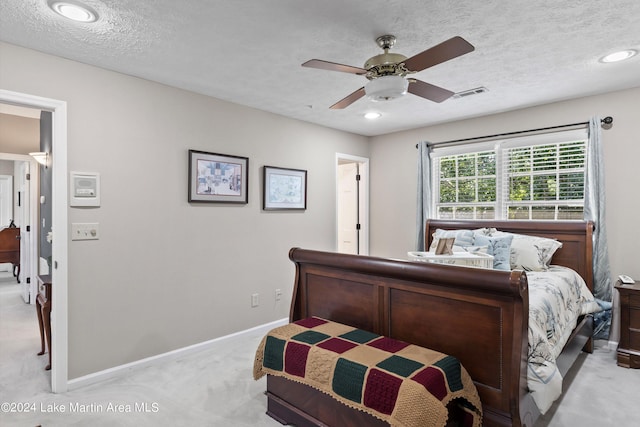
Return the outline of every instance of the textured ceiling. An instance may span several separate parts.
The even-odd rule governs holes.
[[[51,12],[45,0],[1,0],[0,5],[0,40],[274,113],[338,129],[370,136],[573,98],[640,86],[640,55],[620,64],[599,64],[598,58],[617,49],[640,48],[640,0],[566,0],[562,1],[520,0],[450,1],[399,0],[333,0],[313,1],[291,0],[153,0],[82,0],[101,15],[95,24],[76,24]],[[315,58],[361,67],[368,58],[382,52],[374,41],[381,34],[394,34],[398,40],[392,51],[410,57],[458,34],[475,46],[475,51],[417,73],[415,77],[458,93],[484,85],[488,93],[436,103],[409,94],[397,100],[377,103],[363,98],[344,110],[328,110],[331,105],[367,83],[363,76],[300,67],[306,60]],[[384,113],[376,122],[363,119],[363,114],[371,109]]]

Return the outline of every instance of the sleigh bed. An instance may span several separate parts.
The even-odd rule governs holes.
[[[540,414],[527,385],[529,294],[527,274],[520,270],[507,271],[483,269],[315,251],[293,248],[288,255],[297,267],[289,321],[294,322],[314,316],[450,355],[458,359],[473,380],[482,404],[483,426],[533,426]],[[375,417],[342,404],[314,388],[276,375],[267,375],[268,414],[282,423],[303,426],[374,426],[387,424]],[[589,289],[593,291],[592,256],[592,223],[580,221],[563,222],[527,221],[452,221],[430,220],[425,231],[427,248],[435,230],[473,230],[492,226],[504,232],[557,239],[563,246],[554,253],[551,264],[571,268],[581,276]],[[564,376],[582,351],[592,352],[593,321],[591,315],[582,315],[578,320],[556,362],[559,373]]]

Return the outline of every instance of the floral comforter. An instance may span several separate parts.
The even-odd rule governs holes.
[[[600,311],[600,308],[582,278],[573,270],[558,266],[551,266],[547,272],[527,272],[529,288],[528,372],[528,387],[541,413],[545,413],[562,392],[562,377],[556,365],[556,360],[577,324],[577,319],[581,315]]]

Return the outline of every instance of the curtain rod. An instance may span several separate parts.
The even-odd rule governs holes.
[[[589,122],[580,122],[578,123],[569,124],[533,129],[529,130],[517,131],[505,133],[460,139],[431,143],[426,144],[430,147],[443,144],[457,143],[492,138],[496,138],[521,134],[526,133],[540,132],[545,131],[570,127],[581,126],[585,126],[589,124]],[[600,120],[603,128],[609,129],[613,123],[613,119],[610,115]],[[418,148],[418,144],[416,144],[416,148]]]

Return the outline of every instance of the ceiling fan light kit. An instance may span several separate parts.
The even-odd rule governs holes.
[[[373,79],[366,84],[365,89],[365,93],[367,97],[374,101],[386,101],[398,98],[406,94],[408,89],[409,84],[408,80],[401,76],[397,75],[391,75],[387,76],[384,76]]]
[[[473,46],[461,37],[454,37],[448,40],[409,58],[401,54],[389,53],[389,49],[394,46],[396,39],[394,35],[382,35],[375,40],[384,52],[367,60],[362,68],[315,59],[309,60],[301,65],[305,67],[335,71],[365,76],[369,81],[366,86],[353,92],[330,107],[332,109],[341,109],[345,108],[365,95],[375,101],[387,101],[403,96],[408,92],[420,97],[436,102],[442,102],[452,96],[454,92],[413,78],[409,79],[406,75],[416,73],[474,50]]]

